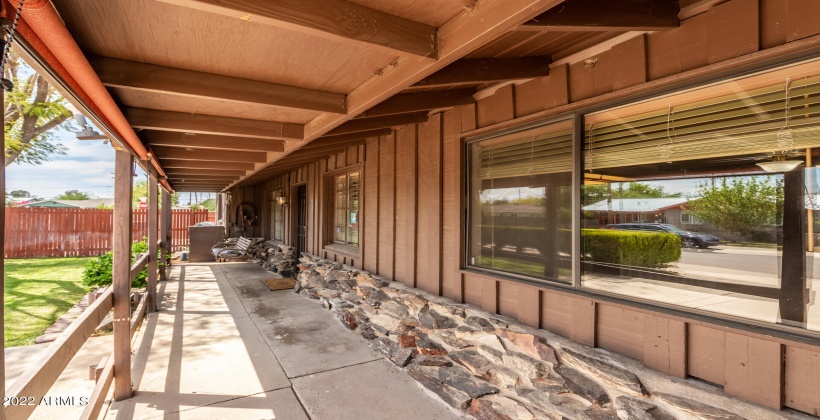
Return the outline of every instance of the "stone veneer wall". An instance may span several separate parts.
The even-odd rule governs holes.
[[[480,419],[738,419],[809,418],[797,412],[777,412],[725,395],[719,388],[694,380],[682,380],[646,369],[639,362],[599,349],[588,348],[551,333],[522,325],[510,318],[485,312],[469,305],[460,304],[348,266],[303,254],[294,292],[319,301],[324,308],[332,311],[346,328],[358,331],[374,348],[397,366],[404,369],[425,388],[456,409]]]

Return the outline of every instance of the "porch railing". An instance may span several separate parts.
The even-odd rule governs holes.
[[[113,287],[108,287],[49,347],[45,354],[38,362],[31,365],[6,391],[7,400],[17,402],[4,407],[7,418],[26,418],[30,416],[40,401],[51,388],[63,372],[68,364],[93,333],[105,317],[113,308]],[[90,419],[98,416],[113,379],[113,368],[114,358],[112,354],[107,360],[93,392],[81,418]],[[140,295],[139,303],[131,315],[130,326],[130,334],[132,338],[143,320],[146,311],[147,291]],[[131,267],[129,283],[133,281],[149,263],[151,256],[147,253],[141,255]]]

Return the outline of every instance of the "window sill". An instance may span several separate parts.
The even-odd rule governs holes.
[[[329,244],[324,246],[323,250],[355,257],[359,257],[360,253],[359,247],[356,247],[348,245],[333,244]]]

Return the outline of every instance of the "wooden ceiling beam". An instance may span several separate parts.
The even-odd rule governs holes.
[[[442,108],[471,104],[475,102],[473,96],[476,91],[470,87],[469,89],[459,89],[425,92],[401,94],[396,95],[373,107],[359,116],[361,117],[371,117],[397,114]]]
[[[224,100],[238,103],[269,105],[342,114],[346,113],[346,95],[342,94],[226,76],[98,56],[89,56],[89,61],[104,85],[110,87],[200,98]]]
[[[304,126],[299,124],[253,120],[176,112],[154,110],[141,108],[125,108],[121,109],[132,127],[140,129],[165,131],[186,132],[190,133],[284,140],[303,140]]]
[[[142,130],[139,135],[146,143],[152,146],[161,146],[185,148],[242,151],[275,152],[284,152],[284,142],[280,140],[257,139],[255,138],[222,136],[165,131]]]
[[[516,31],[536,31],[540,32],[553,31],[586,31],[656,31],[673,29],[680,26],[680,20],[678,16],[680,10],[678,0],[635,0],[623,1],[601,0],[573,0],[562,3],[520,26]]]
[[[192,180],[210,182],[232,181],[240,178],[237,176],[221,176],[199,175],[176,175],[170,176],[169,174],[168,180]]]
[[[535,56],[537,57],[499,58],[476,58],[459,60],[412,85],[413,88],[448,87],[469,84],[478,84],[498,82],[510,80],[535,78],[549,75],[551,59],[549,56]]]
[[[333,142],[344,142],[382,136],[391,134],[393,130],[390,128],[383,128],[379,129],[339,135],[331,136],[323,136],[304,146],[300,150],[309,149],[315,147],[321,147],[327,144],[333,144]]]
[[[233,170],[240,170],[249,171],[255,169],[255,163],[235,162],[225,162],[203,161],[184,159],[174,159],[158,157],[164,169],[178,168],[195,169]]]
[[[393,55],[410,55],[430,61],[437,59],[436,28],[343,0],[279,0],[275,1],[263,0],[160,0],[164,2],[294,31],[348,44],[378,49]]]
[[[425,122],[428,120],[427,112],[410,113],[364,118],[351,120],[328,132],[326,135],[331,136],[353,133],[358,133],[397,126]]]
[[[305,125],[305,140],[310,141],[323,136],[330,131],[405,89],[414,83],[434,73],[482,46],[559,4],[562,0],[482,0],[478,7],[461,12],[439,28],[437,32],[438,59],[434,61],[422,60],[412,57],[401,57],[362,84],[347,95],[348,115],[325,113],[319,115]],[[285,145],[285,152],[270,159],[266,165],[261,165],[240,181],[243,185],[257,173],[282,160],[286,160],[304,144],[290,142]]]
[[[202,169],[182,168],[167,168],[165,172],[168,177],[190,176],[203,175],[226,176],[233,176],[240,177],[245,175],[247,171],[237,170]]]
[[[228,151],[224,150],[190,149],[162,146],[156,146],[151,148],[160,159],[182,159],[227,162],[265,162],[268,155],[264,152]]]
[[[357,136],[357,138],[351,139],[333,139],[335,138],[319,139],[311,143],[299,150],[305,151],[318,150],[318,149],[329,148],[347,147],[360,145],[366,142],[366,137],[361,137]],[[389,134],[393,130],[390,130]]]

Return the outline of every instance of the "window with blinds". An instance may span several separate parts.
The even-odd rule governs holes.
[[[478,268],[566,283],[571,282],[571,185],[572,157],[572,120],[564,120],[542,126],[469,143],[470,169],[470,184],[468,265]]]
[[[820,193],[816,164],[820,154],[820,59],[703,86],[583,116],[583,155],[584,182],[581,193],[581,286],[587,289],[700,310],[820,331],[820,309],[799,303],[819,284],[812,269],[820,225],[814,205]]]
[[[359,228],[358,216],[359,212],[360,176],[359,172],[354,172],[335,176],[334,179],[334,198],[333,241],[338,244],[358,246],[359,240],[358,234]]]

